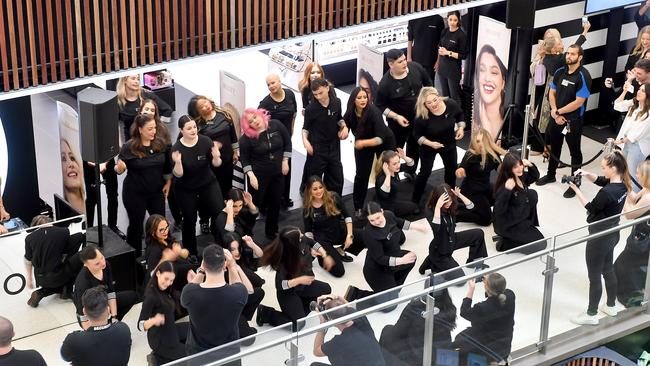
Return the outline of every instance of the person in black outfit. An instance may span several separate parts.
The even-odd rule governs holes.
[[[378,158],[382,151],[387,150],[395,150],[396,147],[395,138],[392,132],[385,124],[380,110],[369,101],[368,93],[360,87],[356,87],[352,91],[348,100],[346,112],[343,118],[348,128],[353,134],[355,138],[354,149],[356,172],[354,180],[353,195],[354,210],[360,213],[364,203],[368,188],[368,182],[372,168],[373,158]]]
[[[507,360],[510,353],[514,326],[515,302],[515,295],[513,291],[506,288],[506,279],[498,273],[492,273],[484,277],[483,282],[487,299],[472,306],[473,297],[476,284],[474,279],[468,281],[468,290],[460,309],[460,316],[471,322],[471,326],[457,334],[452,347],[460,349],[462,353],[474,353],[485,355],[489,361],[501,362]]]
[[[447,20],[448,28],[445,28],[442,32],[438,50],[439,57],[436,71],[440,82],[442,95],[452,98],[456,102],[458,106],[461,106],[460,89],[460,82],[462,74],[462,60],[466,59],[469,53],[469,44],[467,35],[461,27],[460,20],[460,13],[457,11],[453,11],[447,14]]]
[[[422,315],[426,310],[426,302],[421,298],[415,298],[408,303],[400,315],[396,323],[387,325],[382,329],[379,341],[387,366],[406,366],[423,364],[425,321]],[[433,316],[433,349],[442,348],[450,348],[452,339],[450,334],[456,327],[457,310],[446,288],[433,293],[435,308],[438,312]]]
[[[77,311],[77,318],[80,325],[83,329],[88,329],[89,323],[83,312],[83,305],[82,300],[85,292],[89,289],[98,286],[104,287],[108,295],[108,305],[110,308],[110,316],[118,320],[122,320],[123,318],[138,300],[137,294],[133,290],[121,291],[116,291],[110,263],[106,261],[104,256],[98,248],[94,244],[89,244],[80,251],[79,257],[84,266],[79,273],[75,281],[74,294],[73,301]]]
[[[302,109],[302,114],[305,115],[305,110],[310,103],[314,101],[314,97],[311,88],[311,84],[314,80],[319,79],[326,79],[325,74],[323,69],[321,65],[315,62],[311,62],[306,65],[303,75],[303,79],[298,83],[298,89],[301,93]]]
[[[404,148],[404,144],[407,143],[407,155],[416,161],[414,165],[404,171],[409,174],[414,175],[419,157],[419,147],[412,135],[413,125],[415,118],[415,107],[418,94],[423,86],[432,86],[433,82],[429,77],[427,71],[416,62],[407,62],[406,57],[400,49],[392,49],[386,52],[386,59],[390,68],[384,75],[379,84],[379,89],[375,100],[375,104],[387,119],[389,128],[393,131],[396,141],[396,148]]]
[[[366,297],[403,284],[414,265],[417,258],[415,252],[399,249],[406,239],[403,230],[414,229],[421,232],[426,232],[426,227],[420,223],[412,223],[396,216],[390,211],[385,211],[375,202],[370,201],[365,207],[368,222],[363,231],[364,243],[368,249],[363,269],[363,274],[366,281],[370,286],[372,291],[361,290],[349,285],[344,299],[350,301]],[[398,293],[394,291],[385,295],[375,298],[372,302],[367,302],[366,306],[391,300],[397,297]],[[395,307],[390,307],[381,311],[391,311]]]
[[[188,249],[191,254],[197,254],[196,239],[196,229],[197,211],[202,204],[212,219],[211,231],[216,240],[217,236],[215,220],[222,207],[222,194],[211,166],[220,166],[222,161],[220,156],[219,143],[205,136],[198,134],[196,122],[189,117],[185,115],[179,118],[178,124],[182,137],[172,146],[172,158],[174,165],[172,172],[175,178],[174,186],[176,195],[184,217],[182,235],[184,247]]]
[[[34,277],[36,285],[41,288],[33,291],[27,304],[32,307],[37,307],[43,298],[55,293],[60,293],[62,298],[70,298],[75,277],[82,267],[78,252],[81,245],[85,239],[83,232],[71,235],[69,229],[47,225],[53,221],[49,216],[37,215],[32,221],[31,226],[46,225],[27,235],[25,239],[25,249],[26,285],[28,289],[34,289]]]
[[[426,17],[408,20],[407,31],[408,42],[407,47],[407,61],[413,61],[419,63],[427,72],[432,82],[435,80],[435,73],[434,66],[438,59],[438,55],[437,51],[440,41],[441,34],[445,27],[444,20],[439,14]]]
[[[430,224],[433,234],[433,238],[429,245],[429,253],[420,267],[419,272],[423,274],[428,267],[433,273],[442,272],[460,266],[452,256],[454,251],[462,248],[469,247],[469,255],[466,263],[471,263],[487,256],[483,229],[469,229],[464,231],[456,232],[456,217],[458,204],[457,200],[461,199],[467,208],[473,206],[472,202],[462,194],[459,188],[452,190],[450,186],[443,183],[434,188],[427,206],[434,212]],[[460,269],[445,276],[450,280],[465,275]],[[480,267],[484,266],[479,262],[473,266]]]
[[[244,273],[234,260],[230,252],[215,244],[211,244],[204,249],[201,266],[195,274],[192,270],[188,276],[189,283],[184,287],[181,297],[181,305],[189,311],[190,323],[186,343],[186,351],[189,356],[236,340],[240,338],[238,322],[248,297],[253,291],[252,285]],[[212,360],[229,356],[239,352],[239,344],[209,354]],[[240,360],[227,364],[230,365],[242,365]],[[229,281],[224,278],[227,272]]]
[[[539,187],[549,183],[555,182],[555,176],[565,137],[571,154],[571,169],[572,175],[581,165],[583,160],[580,141],[582,136],[583,118],[586,107],[586,102],[590,95],[591,77],[589,73],[581,64],[584,52],[581,46],[571,45],[566,54],[567,66],[559,69],[554,75],[553,80],[550,86],[549,99],[551,110],[551,116],[555,121],[550,123],[548,130],[551,146],[550,151],[551,155],[547,174],[536,182]],[[575,197],[575,192],[570,188],[562,194],[566,198]]]
[[[108,215],[107,220],[108,227],[121,237],[126,237],[117,227],[118,205],[118,182],[116,173],[114,169],[116,165],[114,158],[111,158],[105,162],[100,163],[100,173],[104,183],[107,200],[107,211]],[[97,200],[95,176],[95,163],[83,160],[84,177],[84,181],[86,192],[86,199],[85,203],[86,211],[86,220],[88,228],[94,226],[95,209],[97,205]]]
[[[525,245],[543,238],[542,234],[537,227],[539,224],[536,207],[538,202],[537,192],[527,187],[539,177],[539,172],[536,166],[528,160],[523,160],[509,152],[504,158],[499,168],[497,179],[495,185],[495,200],[493,218],[495,233],[500,236],[496,244],[497,251],[505,251]],[[534,246],[527,246],[521,249],[521,253],[530,253],[545,248],[546,244],[542,242]]]
[[[469,147],[460,164],[456,172],[456,177],[464,179],[459,187],[463,193],[473,204],[471,208],[464,205],[459,205],[457,217],[457,222],[472,222],[482,226],[489,226],[492,222],[492,212],[491,208],[494,204],[493,188],[490,182],[490,178],[491,172],[497,170],[501,161],[501,156],[507,152],[495,144],[493,138],[487,130],[481,128],[472,135]]]
[[[288,88],[282,88],[282,84],[277,74],[269,74],[266,79],[267,86],[270,93],[259,103],[258,109],[264,109],[270,114],[270,118],[280,121],[284,125],[290,136],[293,136],[295,119],[297,111],[297,106],[294,92]],[[288,208],[293,207],[293,202],[290,197],[290,192],[291,174],[289,171],[285,180],[282,203],[284,208]],[[291,159],[289,159],[288,164],[291,171]]]
[[[404,160],[407,166],[415,165],[415,160],[407,156],[400,147],[397,151],[387,150],[382,153],[377,161],[375,168],[376,179],[375,180],[375,188],[376,198],[382,209],[392,211],[397,217],[404,218],[409,218],[420,213],[419,206],[410,200],[402,200],[398,198],[399,192],[404,184],[400,182],[398,174],[401,167],[400,159]]]
[[[321,178],[313,175],[307,183],[304,195],[303,210],[303,220],[306,236],[318,242],[334,260],[335,264],[329,271],[335,277],[343,276],[345,269],[342,262],[351,262],[352,258],[346,255],[345,251],[353,245],[354,239],[354,233],[351,216],[339,195],[333,191],[328,191]],[[359,237],[353,250],[357,255],[364,248],[359,243]],[[323,261],[319,257],[319,263],[323,266]]]
[[[176,323],[176,301],[171,290],[176,277],[173,262],[163,261],[157,267],[146,287],[142,307],[138,321],[138,330],[147,332],[147,338],[149,346],[155,359],[155,365],[161,365],[181,358],[186,356],[185,345],[185,340],[187,336],[189,323],[185,322]]]
[[[218,167],[212,166],[211,167],[219,185],[222,194],[229,191],[232,187],[233,174],[234,164],[239,160],[239,147],[237,134],[232,117],[228,112],[218,107],[214,101],[202,95],[194,95],[188,103],[188,113],[197,123],[199,134],[209,137],[212,141],[216,141],[220,146],[219,150],[222,158],[222,163]],[[202,205],[199,208],[199,212],[201,232],[206,235],[210,230],[209,215],[209,209]]]
[[[371,326],[366,317],[362,316],[334,326],[341,332],[325,343],[327,329],[317,332],[314,342],[314,355],[318,357],[328,357],[330,364],[314,362],[310,366],[384,366],[385,364],[380,348]],[[353,308],[345,307],[347,300],[335,295],[324,295],[317,298],[317,303],[323,306],[326,313],[322,315],[319,314],[320,322],[324,323],[353,313]]]
[[[358,74],[358,86],[362,88],[367,94],[368,98],[368,103],[374,104],[374,98],[376,97],[379,87],[379,85],[372,75],[366,70],[360,67]]]
[[[308,155],[304,167],[303,180],[301,186],[302,191],[307,180],[311,175],[322,176],[328,187],[333,191],[342,194],[344,179],[340,151],[340,140],[347,139],[349,131],[342,116],[341,101],[331,92],[329,82],[324,79],[317,79],[311,82],[311,89],[314,96],[315,102],[308,105],[305,110],[305,116],[302,133],[303,144]]]
[[[286,226],[280,230],[279,236],[265,248],[263,257],[259,263],[263,266],[269,266],[276,271],[275,278],[275,283],[277,298],[281,311],[262,305],[258,307],[256,320],[258,327],[267,323],[273,326],[278,326],[291,322],[293,331],[305,325],[298,325],[297,320],[306,316],[310,311],[309,304],[320,296],[331,293],[331,286],[325,282],[316,280],[312,267],[313,262],[312,251],[323,258],[323,267],[327,270],[334,266],[334,261],[320,244],[303,234],[298,227]]]
[[[248,108],[244,113],[242,120],[242,135],[240,140],[241,152],[241,160],[244,172],[247,176],[254,200],[257,206],[265,207],[267,211],[265,226],[265,234],[267,238],[272,239],[277,235],[280,206],[285,179],[290,179],[287,175],[289,171],[289,161],[292,151],[291,137],[283,124],[276,120],[270,120],[268,113],[264,110]]]
[[[650,0],[646,0],[639,8],[637,12],[634,15],[634,19],[637,26],[639,30],[650,24],[650,18],[648,18],[649,13],[648,15],[647,12],[649,8],[650,10]]]
[[[416,104],[416,117],[413,129],[413,135],[416,141],[420,146],[420,154],[421,164],[419,172],[416,178],[412,198],[412,202],[419,203],[424,193],[429,176],[430,177],[436,155],[440,153],[444,166],[444,181],[450,186],[455,186],[455,172],[457,164],[456,140],[463,139],[465,125],[463,113],[459,105],[451,99],[447,99],[440,96],[434,87],[425,87],[421,89]]]
[[[88,318],[89,325],[85,331],[75,331],[67,335],[60,349],[60,353],[63,360],[70,363],[74,366],[127,366],[129,361],[132,342],[129,327],[124,323],[115,319],[109,320],[110,309],[108,295],[103,287],[99,286],[85,290],[82,299],[84,317]]]
[[[18,350],[12,347],[12,340],[15,336],[13,325],[9,319],[0,316],[0,366],[14,366],[18,365],[23,366],[46,366],[46,363],[41,354],[34,350]]]
[[[228,241],[224,239],[225,235],[229,233],[236,233],[241,238],[245,236],[253,236],[253,228],[259,213],[258,207],[254,204],[251,194],[236,188],[232,188],[225,196],[225,207],[219,214],[217,218],[217,230],[219,235],[217,243],[227,248]]]
[[[121,174],[129,170],[123,184],[123,202],[129,218],[129,225],[127,231],[127,243],[136,250],[136,257],[142,253],[142,244],[143,224],[145,213],[163,215],[165,214],[165,199],[171,186],[171,162],[169,148],[157,135],[156,122],[153,116],[148,114],[135,116],[131,139],[122,146],[113,172]]]
[[[150,99],[154,100],[158,108],[158,113],[162,122],[167,123],[171,122],[171,116],[173,111],[169,105],[158,97],[155,93],[145,90],[140,86],[140,75],[129,75],[119,79],[116,88],[118,103],[119,113],[118,117],[123,126],[124,137],[130,136],[131,126],[136,115],[140,113],[140,108],[144,99]]]
[[[569,183],[570,188],[575,191],[577,198],[587,211],[588,233],[593,234],[618,226],[620,219],[620,214],[625,204],[627,193],[632,189],[631,182],[626,160],[621,152],[616,150],[604,157],[601,161],[602,176],[582,170],[575,172],[590,181],[602,187],[592,201],[588,201],[578,186],[573,183]],[[607,301],[599,310],[610,316],[616,316],[618,311],[616,307],[617,280],[613,265],[613,252],[620,239],[620,232],[616,231],[605,236],[587,241],[585,254],[589,281],[589,300],[587,312],[571,320],[577,324],[597,325],[599,321],[597,317],[602,290],[601,277],[604,279],[607,296]]]

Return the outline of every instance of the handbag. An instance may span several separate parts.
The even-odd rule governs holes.
[[[650,251],[650,226],[648,222],[644,222],[634,226],[630,235],[628,236],[626,244],[626,249],[634,253],[647,255]]]

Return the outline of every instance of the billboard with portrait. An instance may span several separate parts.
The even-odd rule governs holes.
[[[59,137],[61,160],[61,167],[63,187],[63,196],[66,201],[79,212],[85,213],[85,200],[86,194],[85,189],[83,163],[81,156],[80,148],[79,121],[77,111],[69,105],[63,102],[57,101],[57,114],[59,125]]]

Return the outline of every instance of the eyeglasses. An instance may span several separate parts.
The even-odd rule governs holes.
[[[159,233],[163,233],[168,232],[169,228],[169,226],[167,226],[163,228],[159,228],[158,231]]]

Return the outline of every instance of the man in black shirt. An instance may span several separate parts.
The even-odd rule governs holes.
[[[328,329],[317,332],[314,343],[314,356],[323,357],[327,356],[332,366],[381,366],[385,364],[379,344],[366,317],[359,318],[335,325],[341,333],[327,342],[323,342]],[[351,313],[353,309],[348,307],[340,307],[348,303],[343,298],[333,295],[323,295],[317,300],[328,312],[319,318],[322,323],[342,317]],[[328,366],[326,363],[314,362],[310,366]],[[331,311],[336,306],[341,308]]]
[[[89,328],[84,331],[76,331],[67,335],[61,347],[60,353],[63,360],[70,363],[74,366],[126,366],[129,361],[132,341],[130,331],[127,325],[114,319],[111,323],[108,319],[110,311],[108,296],[103,288],[95,287],[85,291],[82,299],[84,315],[89,319]]]
[[[303,144],[307,152],[307,159],[304,166],[303,180],[301,186],[302,192],[307,179],[313,175],[322,177],[328,190],[342,194],[344,179],[340,153],[340,141],[348,138],[348,129],[342,116],[341,102],[330,89],[329,81],[322,79],[317,79],[311,82],[311,89],[316,102],[308,105],[305,110],[305,116],[302,134]]]
[[[571,171],[572,175],[581,165],[583,160],[580,143],[583,125],[583,118],[586,106],[586,102],[590,94],[591,78],[589,73],[581,64],[583,56],[582,46],[572,45],[568,49],[566,55],[567,66],[562,67],[556,72],[550,85],[549,100],[551,108],[551,116],[555,121],[549,124],[548,132],[550,136],[551,146],[551,155],[546,176],[539,179],[536,183],[540,186],[557,181],[555,176],[559,163],[554,157],[560,157],[565,136],[571,155]],[[575,196],[575,192],[569,187],[563,195],[567,199]]]
[[[204,249],[201,266],[196,273],[190,271],[188,277],[190,281],[183,289],[181,296],[181,305],[189,312],[190,322],[186,345],[187,354],[192,355],[239,339],[239,331],[238,320],[247,301],[248,294],[253,294],[253,287],[241,268],[237,265],[230,252],[215,244],[211,244]],[[216,360],[239,352],[239,346],[237,345],[211,354],[211,360]],[[228,365],[241,365],[240,360]],[[228,273],[228,283],[225,279],[225,269]]]
[[[409,20],[407,28],[408,41],[407,48],[407,61],[414,61],[420,64],[427,72],[432,82],[435,80],[435,73],[434,66],[438,58],[438,48],[440,40],[440,35],[445,26],[443,18],[437,14],[427,17]]]
[[[412,176],[415,172],[419,158],[419,147],[412,134],[412,128],[415,117],[415,104],[421,88],[425,86],[432,86],[432,81],[424,68],[415,62],[407,62],[406,57],[401,50],[392,49],[385,53],[390,70],[381,78],[375,103],[388,120],[388,127],[392,130],[396,140],[396,147],[401,148],[407,143],[407,155],[413,159],[415,164],[411,167],[405,167],[404,172]]]
[[[17,350],[11,346],[12,340],[15,335],[13,326],[10,320],[0,316],[0,366],[46,366],[46,363],[41,354],[34,350]]]
[[[69,229],[49,225],[40,228],[28,235],[25,239],[25,263],[27,288],[34,289],[34,277],[37,286],[42,287],[33,292],[27,304],[32,307],[37,307],[42,298],[55,293],[60,293],[62,298],[66,299],[70,298],[75,277],[82,266],[78,253],[80,247],[84,239],[84,233],[70,234]],[[52,219],[48,216],[38,215],[32,221],[31,226],[37,226],[51,223]]]

